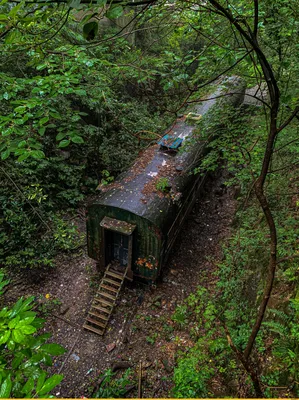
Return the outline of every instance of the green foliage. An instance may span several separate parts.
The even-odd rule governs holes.
[[[34,7],[25,2],[7,4],[2,2],[0,8],[0,77],[3,84],[0,89],[0,125],[1,181],[5,181],[0,190],[0,262],[10,266],[50,265],[58,249],[70,250],[76,235],[75,227],[69,225],[59,211],[78,206],[86,194],[93,193],[100,179],[103,185],[127,167],[140,150],[169,124],[162,111],[180,110],[183,101],[197,102],[207,91],[196,90],[225,70],[244,76],[249,87],[261,83],[262,69],[254,53],[247,54],[248,46],[238,32],[232,30],[233,24],[213,10],[214,2],[191,4],[182,1],[179,7],[162,4],[149,7],[134,17],[137,48],[121,37],[112,42],[119,34],[114,28],[100,29],[91,4],[83,5],[80,0],[73,0],[66,5]],[[268,131],[268,109],[263,107],[252,117],[250,108],[237,114],[232,110],[219,107],[216,124],[199,121],[197,140],[210,140],[210,151],[195,172],[204,173],[225,166],[231,174],[226,186],[236,183],[240,186],[243,205],[236,215],[235,230],[224,246],[215,293],[208,294],[202,287],[177,309],[172,319],[182,328],[189,323],[191,336],[196,342],[196,346],[180,358],[175,374],[175,395],[189,397],[210,396],[210,380],[215,373],[228,383],[242,377],[243,371],[232,355],[224,334],[223,325],[227,327],[236,346],[242,351],[245,347],[259,302],[268,256],[268,233],[262,213],[252,196],[252,183],[260,172]],[[259,1],[258,41],[277,79],[281,95],[278,121],[283,121],[298,102],[298,61],[298,24],[296,18],[296,0]],[[290,193],[298,193],[298,176],[295,166],[287,168],[298,157],[297,132],[291,125],[277,137],[270,172],[266,180],[266,191],[278,228],[279,257],[286,258],[297,254],[298,230],[297,206],[290,206]],[[286,321],[270,314],[257,339],[252,361],[257,363],[264,355],[272,364],[263,375],[266,383],[273,385],[289,379],[296,389],[297,379],[297,311],[291,308],[286,315],[290,328],[286,328]],[[252,34],[255,21],[253,3],[236,0],[221,3],[232,15],[234,21]],[[291,259],[278,265],[277,281],[291,292],[298,279],[298,263]],[[97,5],[104,11],[98,17],[119,18],[123,13],[123,6],[100,0]],[[283,331],[291,339],[284,354],[279,348]],[[164,177],[157,185],[157,191],[166,192],[169,186]],[[275,346],[272,352],[265,339],[269,332]],[[11,382],[6,376],[2,393],[7,394]],[[88,11],[80,22],[77,16],[79,11]],[[278,362],[283,364],[285,377],[278,370]],[[248,384],[247,392],[251,397],[253,388]],[[106,380],[112,379],[110,371]]]
[[[171,186],[168,178],[166,177],[163,177],[159,178],[155,185],[156,189],[157,190],[163,192],[161,193],[165,193],[169,191]]]
[[[16,268],[34,268],[42,266],[49,266],[53,265],[53,259],[57,251],[62,250],[71,250],[76,248],[82,244],[82,236],[78,231],[76,225],[72,222],[66,220],[59,212],[55,213],[49,208],[48,196],[43,191],[39,184],[27,186],[23,179],[23,186],[18,186],[17,194],[13,191],[17,189],[11,185],[10,181],[6,179],[2,180],[8,184],[0,189],[0,200],[2,205],[2,209],[0,213],[0,258],[3,264],[9,267]]]
[[[187,305],[180,305],[178,306],[177,306],[175,311],[171,318],[179,327],[185,327],[188,321]]]
[[[181,354],[174,372],[174,378],[175,386],[173,390],[173,396],[181,398],[211,397],[210,381],[213,376],[217,375],[220,380],[224,380],[231,379],[238,374],[239,368],[232,356],[231,350],[225,337],[223,337],[223,330],[218,318],[218,311],[212,297],[204,287],[198,287],[197,291],[186,298],[184,304],[177,307],[172,319],[183,312],[184,318],[188,315],[188,321],[184,320],[184,325],[188,324],[189,330],[195,341],[195,346]]]
[[[222,163],[231,173],[231,178],[225,183],[229,187],[237,183],[241,188],[240,205],[234,220],[234,230],[229,239],[222,246],[222,259],[218,264],[216,289],[211,293],[201,287],[187,298],[184,303],[177,308],[172,319],[178,320],[182,327],[187,326],[191,337],[195,342],[194,347],[180,355],[174,377],[175,382],[174,395],[178,397],[193,397],[211,396],[211,377],[216,375],[225,388],[225,382],[235,382],[243,378],[244,369],[230,348],[223,327],[226,326],[235,345],[241,352],[245,348],[254,322],[268,264],[268,230],[262,212],[251,193],[252,177],[256,176],[262,161],[263,151],[262,144],[267,132],[262,113],[243,114],[232,116],[230,109],[218,111],[221,126],[210,123],[206,126],[199,124],[201,138],[215,132],[215,127],[219,130],[210,145],[210,153],[202,162],[197,172],[216,169]],[[278,267],[276,289],[278,294],[282,291],[279,307],[285,309],[284,299],[286,289],[291,295],[294,285],[298,279],[298,259],[290,257],[297,254],[298,228],[297,208],[286,194],[296,192],[298,177],[298,171],[292,167],[292,162],[298,150],[296,143],[288,143],[297,138],[297,130],[288,126],[286,135],[280,136],[277,141],[277,149],[283,149],[273,155],[272,168],[279,171],[270,175],[267,184],[267,194],[278,227],[279,247],[279,257],[288,259]],[[257,337],[252,358],[259,366],[266,396],[275,398],[280,392],[274,387],[284,387],[296,396],[298,391],[297,384],[298,359],[297,338],[298,315],[297,300],[293,300],[285,313],[277,309],[268,311],[263,327]],[[226,387],[226,394],[237,393],[237,386]],[[246,387],[247,396],[252,396],[252,386],[247,382]]]
[[[113,373],[111,369],[108,369],[100,376],[101,382],[100,388],[98,390],[93,396],[93,398],[122,398],[126,395],[128,385],[132,384],[131,376],[132,372],[129,367],[120,378],[116,378],[116,373]]]
[[[46,343],[50,336],[49,334],[36,335],[37,331],[43,326],[43,320],[37,317],[36,312],[32,311],[34,304],[34,298],[30,297],[26,299],[21,298],[10,308],[5,306],[0,312],[0,347],[1,357],[0,380],[0,398],[7,398],[12,397],[21,398],[46,397],[62,380],[64,376],[56,374],[49,376],[44,369],[52,365],[52,357],[62,355],[66,350],[59,345],[51,343]],[[0,291],[9,282],[3,280],[3,273],[0,276]]]
[[[271,386],[284,386],[284,385],[292,387],[295,394],[297,397],[299,392],[298,381],[299,351],[298,343],[299,335],[298,323],[299,311],[299,303],[297,298],[290,300],[286,312],[275,309],[268,309],[268,319],[263,323],[263,327],[269,336],[269,332],[273,336],[272,349],[273,356],[275,357],[275,363],[269,366],[262,377],[263,381],[268,387],[267,393],[268,397],[273,397],[275,394],[275,388],[272,389]]]
[[[94,193],[99,181],[103,184],[107,183],[130,164],[142,146],[148,143],[146,134],[139,140],[139,132],[155,131],[161,129],[159,105],[147,100],[139,101],[143,93],[129,94],[141,85],[145,90],[153,84],[156,72],[149,70],[156,62],[162,70],[164,63],[154,58],[144,58],[144,63],[149,69],[140,71],[129,66],[121,69],[117,63],[130,64],[135,56],[139,57],[138,49],[133,51],[122,38],[111,47],[104,43],[93,50],[71,45],[73,40],[83,40],[82,35],[70,25],[54,38],[39,47],[34,45],[36,39],[45,40],[43,32],[49,30],[53,20],[58,22],[64,13],[58,9],[50,15],[47,10],[32,12],[25,22],[22,12],[24,8],[20,6],[19,12],[13,17],[8,13],[5,24],[17,17],[18,22],[9,35],[0,51],[0,76],[3,83],[0,89],[0,125],[2,134],[0,138],[0,151],[1,155],[0,178],[4,183],[0,189],[0,262],[10,267],[33,267],[52,265],[57,251],[74,249],[82,242],[74,224],[67,222],[65,215],[73,214],[70,209],[81,204],[87,194]],[[20,57],[14,54],[15,48],[25,44],[17,34],[19,27],[29,44]],[[120,14],[120,6],[110,8],[110,19]],[[88,23],[95,27],[89,17],[82,21],[86,31]],[[80,2],[71,8],[81,7]],[[7,59],[12,67],[7,68]],[[4,26],[0,20],[0,31]]]
[[[158,333],[153,333],[151,336],[147,336],[146,338],[146,342],[152,345],[154,345],[158,336]]]
[[[205,358],[204,363],[201,362],[202,357],[200,357],[202,348],[198,351],[194,351],[188,354],[188,357],[180,359],[174,373],[175,387],[173,391],[173,396],[176,398],[199,398],[210,397],[211,393],[209,392],[207,384],[215,372]]]

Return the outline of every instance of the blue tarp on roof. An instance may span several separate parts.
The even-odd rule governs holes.
[[[157,142],[159,145],[173,150],[178,149],[178,147],[182,144],[183,140],[182,138],[179,138],[166,134],[162,139]]]

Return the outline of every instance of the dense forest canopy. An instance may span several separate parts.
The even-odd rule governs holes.
[[[207,137],[213,129],[218,131],[209,144],[209,155],[197,162],[192,173],[201,174],[223,168],[227,168],[232,176],[226,185],[238,185],[241,191],[239,207],[232,236],[224,246],[224,257],[219,265],[217,293],[212,295],[202,288],[186,301],[190,322],[205,328],[199,334],[193,332],[196,345],[179,358],[175,372],[173,397],[196,397],[213,396],[209,380],[218,373],[223,381],[237,382],[225,395],[242,396],[298,396],[298,300],[296,296],[298,275],[298,172],[297,168],[299,107],[298,102],[298,0],[260,1],[183,1],[176,2],[149,0],[131,1],[41,1],[22,0],[13,2],[2,0],[0,4],[0,128],[0,181],[0,262],[6,274],[14,275],[17,271],[55,266],[55,255],[61,251],[73,252],[85,242],[71,219],[77,209],[83,208],[86,197],[94,194],[98,185],[107,185],[134,160],[143,149],[156,140],[179,115],[185,114],[204,98],[224,76],[239,75],[253,91],[248,94],[253,104],[236,111],[226,107],[218,110],[221,127],[197,125]],[[3,393],[7,396],[44,395],[46,374],[29,381],[26,373],[15,378],[8,369],[1,371]],[[48,385],[49,391],[61,379],[56,377]],[[2,347],[8,340],[8,333],[2,333]],[[27,334],[34,334],[38,326],[36,322]],[[55,348],[50,355],[62,354],[61,348]],[[274,293],[280,301],[268,303]],[[18,368],[24,372],[26,368],[20,361]],[[13,339],[21,345],[26,329],[22,339]]]

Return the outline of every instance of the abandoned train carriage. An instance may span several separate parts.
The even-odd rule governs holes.
[[[148,148],[127,172],[123,174],[113,183],[107,186],[98,197],[88,208],[87,232],[88,236],[88,253],[90,257],[98,261],[101,267],[105,267],[116,260],[122,268],[127,268],[127,276],[130,280],[134,277],[152,282],[156,280],[168,256],[182,224],[192,207],[203,182],[204,178],[190,173],[190,168],[194,165],[194,161],[203,156],[206,150],[206,141],[201,142],[197,140],[192,141],[177,152],[178,147],[192,137],[196,127],[184,117],[181,117],[159,143]],[[195,108],[196,115],[200,115],[208,120],[212,117],[211,110],[225,101],[236,106],[243,100],[244,86],[238,77],[228,78],[225,86],[221,85],[207,100]],[[220,102],[214,98],[226,92],[234,94],[223,98]]]

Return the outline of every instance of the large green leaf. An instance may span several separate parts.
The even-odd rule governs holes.
[[[5,343],[9,340],[11,332],[12,331],[8,330],[4,332],[0,337],[0,345]]]
[[[61,148],[67,147],[70,143],[70,140],[63,140],[59,143],[58,147]]]
[[[12,319],[8,324],[9,329],[12,329],[16,327],[20,320],[20,316],[19,315],[15,317],[17,318]]]
[[[36,379],[40,378],[41,374],[44,373],[40,367],[36,365],[29,365],[23,369],[24,375],[27,377],[33,377],[31,378]]]
[[[23,114],[26,112],[26,106],[19,106],[15,108],[14,111],[18,113]]]
[[[1,159],[3,160],[7,159],[10,155],[11,154],[11,150],[9,149],[5,150],[5,151],[1,153]]]
[[[120,17],[123,13],[123,7],[120,5],[114,5],[113,7],[112,5],[106,13],[107,18],[111,19],[115,19]]]
[[[59,132],[56,137],[56,140],[60,140],[64,138],[67,134],[68,133],[61,131],[63,132]]]
[[[65,353],[66,350],[61,346],[57,344],[45,344],[41,346],[40,349],[41,350],[51,355],[56,356],[60,355]]]
[[[34,150],[32,151],[31,152],[31,156],[35,159],[40,159],[45,158],[45,153],[43,151],[39,150]]]
[[[29,344],[31,349],[35,349],[39,347],[43,344],[44,344],[46,340],[50,338],[51,335],[48,333],[44,334],[36,337],[32,337],[27,340],[29,340]]]
[[[36,332],[36,328],[34,326],[30,325],[25,325],[20,327],[21,332],[26,335],[32,334]]]
[[[9,375],[4,381],[1,386],[0,391],[0,398],[9,398],[10,396],[12,385],[11,379]]]
[[[15,317],[21,309],[23,304],[23,298],[21,297],[16,303],[12,309],[10,317],[11,319]]]
[[[31,315],[21,319],[16,326],[16,328],[20,328],[18,327],[25,325],[29,325],[34,321],[35,317],[35,315]]]
[[[44,395],[48,393],[63,380],[63,375],[53,375],[53,376],[46,380],[46,381],[42,387],[38,394],[40,395]]]
[[[8,44],[14,44],[19,41],[22,37],[21,33],[17,30],[13,29],[5,38],[5,43]]]
[[[43,386],[46,378],[46,374],[47,375],[45,371],[42,371],[39,376],[37,381],[36,392],[39,392]]]
[[[15,356],[13,360],[11,365],[14,370],[20,365],[22,361],[25,357],[25,354],[22,352],[18,352],[20,353],[15,353]]]
[[[76,135],[76,136],[71,137],[71,141],[74,143],[80,144],[84,143],[84,141],[82,137]]]
[[[43,125],[49,121],[49,117],[48,116],[44,116],[46,117],[41,118],[39,122],[40,125]]]
[[[16,329],[12,331],[12,339],[17,343],[22,343],[24,341],[25,337],[21,330],[20,329]]]
[[[27,394],[31,395],[32,391],[34,388],[34,379],[31,377],[29,377],[29,378],[23,387],[21,391],[23,391],[21,392],[25,394],[23,395],[29,395]]]

